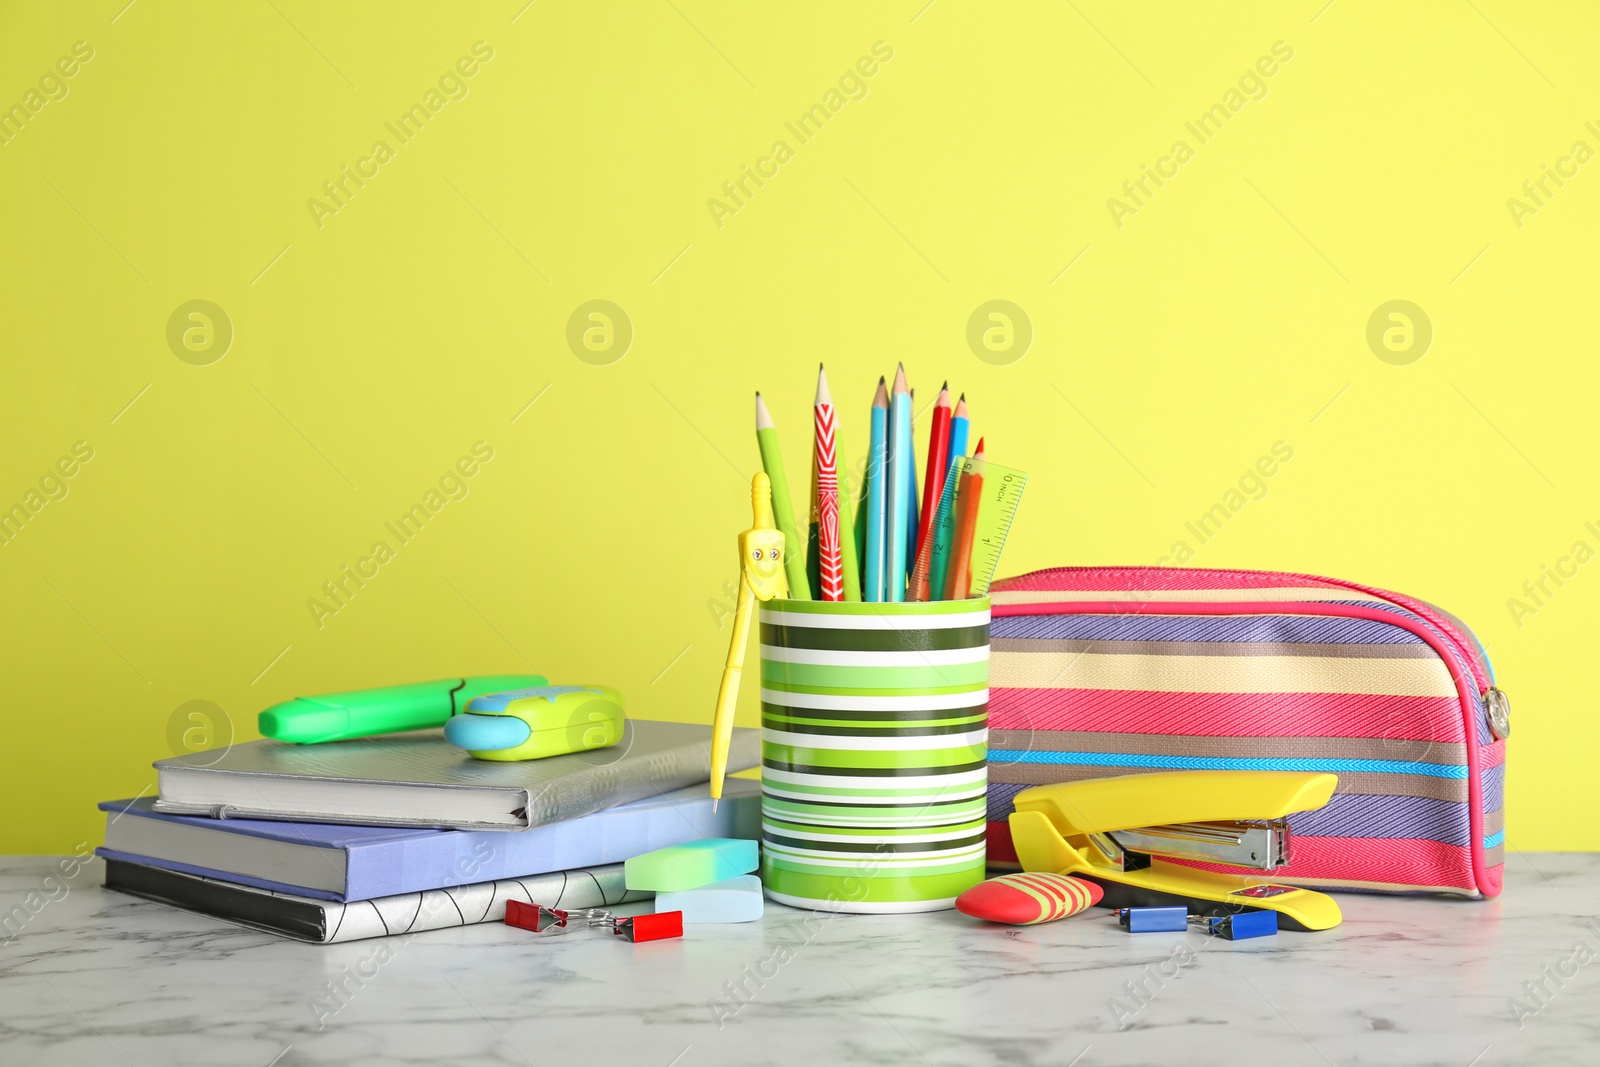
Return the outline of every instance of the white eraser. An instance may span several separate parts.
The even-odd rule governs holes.
[[[761,880],[756,874],[745,874],[693,889],[656,894],[655,900],[656,912],[682,911],[684,924],[705,924],[749,922],[761,918],[764,905]]]

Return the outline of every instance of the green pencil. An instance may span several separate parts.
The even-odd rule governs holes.
[[[846,601],[862,601],[861,583],[850,497],[845,485],[846,479],[842,474],[844,466],[842,446],[838,445],[836,436],[836,450],[840,460],[841,477],[838,482],[838,505],[843,581],[843,594]]]
[[[799,535],[775,425],[761,395],[756,393],[756,421],[758,445],[764,469],[771,483],[774,518],[785,539],[785,566],[791,599],[812,600],[806,568],[804,544]]]
[[[869,591],[865,571],[867,544],[868,496],[871,475],[868,470],[863,472],[860,494],[855,502],[855,517],[853,542],[857,560],[860,584],[863,591],[863,600],[870,599],[865,595]]]

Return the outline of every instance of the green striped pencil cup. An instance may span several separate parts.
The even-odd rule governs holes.
[[[990,602],[986,597],[965,600],[903,603],[773,600],[760,608],[763,745],[763,881],[768,897],[793,907],[869,913],[929,911],[952,907],[956,896],[984,879]]]

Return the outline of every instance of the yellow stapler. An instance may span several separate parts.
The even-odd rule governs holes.
[[[1120,776],[1034,787],[1017,794],[1009,826],[1022,869],[1087,877],[1104,887],[1103,907],[1185,904],[1196,915],[1221,915],[1245,909],[1274,910],[1286,930],[1322,930],[1338,925],[1343,915],[1334,900],[1323,893],[1276,884],[1246,875],[1214,873],[1165,861],[1168,857],[1272,871],[1289,863],[1288,814],[1324,807],[1337,784],[1337,775],[1324,773],[1233,771],[1180,771]]]

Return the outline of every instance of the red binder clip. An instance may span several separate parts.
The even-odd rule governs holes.
[[[592,908],[572,912],[509,899],[506,905],[505,924],[539,934],[558,933],[568,930],[574,919],[583,919],[587,927],[607,927],[616,935],[634,943],[681,937],[683,932],[682,911],[677,911],[628,917],[618,917],[602,909]]]
[[[505,924],[540,934],[552,932],[564,932],[568,927],[570,913],[563,910],[549,908],[536,903],[525,903],[515,900],[508,900],[506,904]]]
[[[587,924],[592,927],[609,927],[615,935],[634,943],[681,937],[683,932],[683,912],[675,911],[620,918],[598,909],[590,909]]]

